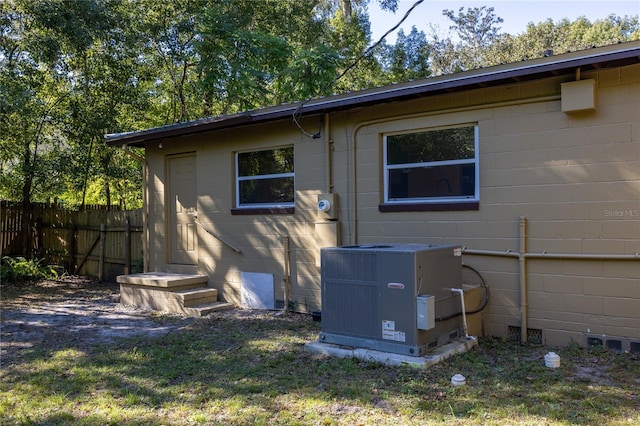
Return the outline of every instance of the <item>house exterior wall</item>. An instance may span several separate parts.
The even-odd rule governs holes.
[[[276,300],[284,300],[285,237],[289,237],[292,289],[296,302],[296,309],[307,311],[318,309],[319,271],[315,264],[315,242],[314,223],[316,219],[317,194],[324,185],[324,146],[301,135],[297,129],[290,128],[284,133],[281,124],[221,132],[164,143],[160,149],[157,145],[146,147],[149,168],[152,175],[150,193],[150,244],[151,248],[150,270],[191,273],[204,273],[209,275],[209,285],[219,290],[219,297],[224,300],[240,304],[241,272],[256,272],[274,274]],[[281,146],[294,146],[295,158],[296,203],[295,214],[267,215],[263,214],[233,215],[235,187],[234,155],[238,151],[266,149]],[[165,164],[169,157],[189,152],[196,153],[198,208],[198,221],[203,225],[198,227],[199,256],[197,265],[179,265],[167,263],[166,248],[168,225],[165,220],[167,179]],[[217,235],[242,252],[236,252],[209,232]]]
[[[296,310],[309,312],[320,308],[320,270],[316,265],[317,247],[315,233],[317,195],[332,190],[339,196],[340,241],[344,244],[383,242],[459,244],[470,249],[502,252],[519,250],[519,217],[527,218],[527,253],[614,254],[632,255],[640,252],[640,65],[584,73],[580,78],[596,80],[596,110],[566,113],[561,111],[560,87],[568,78],[559,77],[435,96],[332,114],[327,118],[330,140],[305,138],[291,122],[280,122],[207,133],[165,143],[165,148],[146,147],[151,177],[150,212],[151,269],[207,273],[224,300],[240,303],[240,272],[264,272],[274,275],[276,299],[284,300],[285,238],[289,236],[292,296]],[[585,343],[585,334],[616,336],[640,340],[640,260],[546,259],[531,258],[526,260],[528,287],[528,328],[541,331],[545,344]],[[478,210],[456,211],[379,211],[383,198],[382,139],[386,133],[434,128],[462,124],[477,124],[479,133],[480,200]],[[231,215],[234,204],[234,152],[294,145],[296,202],[294,214]],[[199,227],[199,263],[194,266],[167,265],[164,244],[166,239],[165,208],[166,157],[187,152],[197,153],[198,220],[243,251],[239,254]],[[519,327],[521,316],[518,258],[464,254],[464,262],[480,271],[491,290],[491,302],[483,314],[484,334],[507,336],[510,326]],[[315,130],[321,117],[303,119],[303,127]]]

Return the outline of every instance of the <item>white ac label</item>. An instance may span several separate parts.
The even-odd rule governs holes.
[[[406,336],[405,332],[395,330],[395,321],[387,320],[382,320],[382,339],[389,340],[401,342],[406,342]]]

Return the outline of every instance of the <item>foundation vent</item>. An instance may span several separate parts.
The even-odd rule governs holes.
[[[586,346],[590,348],[595,347],[600,347],[609,351],[619,353],[625,352],[636,353],[640,353],[640,341],[622,337],[603,334],[597,334],[585,333],[585,340]]]
[[[543,334],[541,329],[537,329],[527,328],[527,339],[529,343],[538,344],[543,344]],[[517,326],[508,326],[507,335],[508,340],[517,341],[521,341],[521,327]]]

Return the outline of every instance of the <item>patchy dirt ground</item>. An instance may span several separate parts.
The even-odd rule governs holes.
[[[3,366],[11,365],[26,351],[36,348],[43,350],[54,350],[60,348],[63,343],[66,348],[71,343],[75,347],[85,349],[101,344],[111,343],[117,338],[134,336],[139,334],[158,335],[177,330],[193,322],[195,318],[186,318],[181,316],[148,311],[129,306],[124,306],[119,303],[119,286],[114,283],[99,283],[84,277],[67,277],[58,281],[47,281],[17,285],[3,284],[0,291],[0,361]]]

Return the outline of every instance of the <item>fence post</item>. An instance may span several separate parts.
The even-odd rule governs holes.
[[[75,222],[71,224],[70,235],[69,266],[68,270],[73,272],[77,271],[77,239],[78,241],[77,228]]]
[[[104,275],[105,253],[106,231],[105,225],[101,223],[100,228],[100,232],[99,255],[99,262],[98,279],[100,282],[103,281]]]
[[[130,274],[131,270],[131,234],[130,217],[128,214],[125,218],[125,263],[124,274],[126,275]]]
[[[23,203],[20,224],[21,228],[20,228],[22,243],[22,256],[26,259],[32,259],[33,235],[32,224],[31,207],[30,203]]]
[[[39,258],[43,256],[44,252],[43,243],[43,228],[42,219],[39,215],[35,221],[34,226],[35,234],[35,238],[33,250],[35,256]]]

